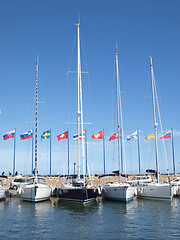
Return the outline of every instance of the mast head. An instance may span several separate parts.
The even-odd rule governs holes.
[[[152,67],[152,57],[150,55],[149,59],[150,57],[150,64]]]
[[[75,25],[79,28],[80,22],[78,21]]]
[[[36,63],[38,66],[39,60],[39,55],[37,53],[37,58]]]
[[[78,28],[80,25],[80,14],[79,14],[77,23],[75,24]]]
[[[118,56],[118,52],[117,41],[116,43],[116,47],[115,56],[117,57]]]
[[[116,52],[118,52],[118,46],[116,41]]]
[[[36,66],[36,70],[38,73],[38,67],[39,59],[39,55],[37,55]]]

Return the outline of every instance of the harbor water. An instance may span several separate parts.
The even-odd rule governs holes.
[[[178,198],[173,199],[172,202],[143,200],[136,200],[132,201],[127,204],[116,202],[105,201],[93,202],[84,206],[80,204],[60,201],[56,198],[51,198],[51,200],[34,204],[21,201],[20,198],[8,198],[5,200],[0,202],[0,239],[31,239],[35,240],[54,239],[180,239],[180,199]]]

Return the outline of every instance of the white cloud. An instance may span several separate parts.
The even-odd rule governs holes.
[[[174,136],[180,136],[180,131],[176,130],[174,130],[173,133]]]

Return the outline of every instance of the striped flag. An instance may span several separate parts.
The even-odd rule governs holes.
[[[6,140],[10,138],[15,138],[15,130],[11,131],[7,133],[6,132],[3,136],[4,140]]]
[[[79,134],[79,139],[82,139],[82,136],[84,140],[85,138],[85,129],[83,132],[83,136],[81,131]],[[74,142],[75,141],[78,140],[78,134],[75,134],[73,137]]]
[[[32,138],[33,134],[32,130],[29,131],[24,133],[20,135],[20,139],[22,140],[30,138]]]
[[[167,139],[172,138],[172,131],[171,130],[169,131],[163,135],[160,139]]]

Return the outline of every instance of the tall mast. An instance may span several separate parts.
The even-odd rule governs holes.
[[[84,125],[83,118],[83,109],[82,94],[82,86],[81,75],[81,71],[80,74],[80,96],[81,110],[80,108],[81,114],[81,124],[82,140],[82,154],[83,170],[83,180],[85,176],[85,150],[84,141],[85,143],[84,139],[84,135],[83,132],[84,132],[84,128],[83,123]]]
[[[157,139],[157,127],[158,125],[156,121],[156,117],[155,102],[154,83],[155,85],[154,79],[154,75],[152,62],[152,58],[150,55],[150,62],[151,74],[152,90],[153,107],[154,123],[154,128],[155,140],[155,144],[156,160],[156,170],[157,174],[156,179],[157,177],[157,183],[159,183],[159,170],[158,155]]]
[[[119,172],[119,179],[121,182],[121,160],[120,153],[121,155],[120,150],[120,126],[119,111],[119,77],[118,62],[118,57],[117,48],[116,51],[115,57],[116,63],[116,88],[117,92],[116,90],[117,94],[117,115],[118,131],[118,156]]]
[[[82,155],[83,171],[83,178],[84,180],[85,172],[85,154],[84,137],[84,133],[83,135],[84,130],[84,126],[83,123],[84,125],[83,116],[83,110],[82,93],[82,86],[81,71],[81,67],[80,50],[80,43],[79,26],[79,22],[78,25],[78,64],[79,68],[78,66],[79,83],[79,90],[80,106],[81,122],[81,126],[82,142]]]
[[[85,174],[85,152],[84,147],[83,130],[84,132],[83,125],[83,112],[82,95],[82,89],[81,72],[81,67],[80,50],[80,40],[79,27],[80,23],[79,22],[75,25],[77,25],[77,57],[78,75],[78,112],[77,110],[78,117],[78,179],[80,179],[80,131],[81,129],[82,141],[82,151],[83,169],[83,177]]]
[[[35,176],[37,180],[37,154],[38,156],[37,149],[37,144],[38,144],[37,140],[38,142],[37,138],[38,122],[38,57],[37,55],[36,70],[36,79],[35,94]]]
[[[78,116],[78,179],[80,179],[80,141],[79,136],[80,138],[79,134],[80,136],[80,113],[81,115],[80,108],[80,103],[79,99],[80,91],[79,93],[80,79],[80,48],[79,33],[79,22],[75,25],[77,25],[77,60],[78,76],[78,108],[77,112]]]

